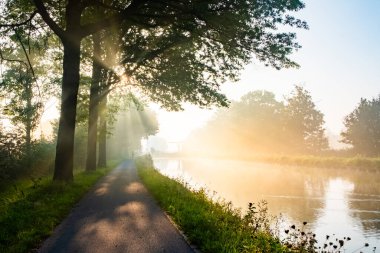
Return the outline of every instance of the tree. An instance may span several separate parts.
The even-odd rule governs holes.
[[[2,74],[0,82],[0,94],[4,96],[4,111],[6,115],[12,122],[14,126],[21,130],[25,144],[27,160],[30,160],[31,152],[32,136],[33,132],[37,126],[40,117],[43,111],[43,106],[47,99],[52,93],[51,88],[47,86],[48,81],[50,84],[54,75],[51,67],[47,75],[46,66],[41,59],[49,57],[47,53],[41,51],[41,44],[43,44],[45,38],[39,38],[39,41],[29,39],[22,31],[16,30],[14,36],[12,37],[8,47],[1,52],[2,62],[2,66],[6,69]],[[22,47],[17,50],[13,48],[15,43],[21,43]],[[24,47],[24,43],[28,40],[28,47]],[[30,161],[27,162],[27,167],[30,167]]]
[[[170,0],[154,2],[148,0],[112,1],[66,0],[64,8],[61,2],[54,1],[45,3],[41,0],[33,0],[32,4],[21,0],[13,0],[6,4],[6,16],[2,18],[1,27],[6,28],[17,26],[35,27],[33,22],[41,23],[41,19],[61,40],[63,47],[63,69],[61,111],[58,133],[54,180],[73,180],[73,147],[78,89],[79,85],[80,47],[82,39],[102,30],[112,28],[121,29],[124,34],[123,39],[127,47],[136,49],[129,52],[122,64],[128,64],[125,72],[130,80],[134,80],[153,99],[172,109],[179,109],[181,101],[188,101],[203,106],[212,105],[227,105],[226,98],[218,90],[220,83],[227,79],[236,79],[239,72],[255,55],[257,59],[277,68],[297,66],[287,57],[293,50],[299,48],[294,33],[281,33],[277,31],[277,25],[288,25],[298,27],[307,27],[305,23],[289,15],[288,11],[297,11],[305,6],[300,0],[247,1],[243,0],[179,1]],[[4,25],[4,20],[13,20],[12,24]],[[87,13],[92,13],[91,18],[85,19]],[[168,57],[160,57],[164,52]]]
[[[344,118],[344,125],[346,129],[341,133],[342,141],[344,143],[352,145],[354,150],[358,153],[367,155],[376,156],[380,155],[380,94],[378,97],[371,100],[361,98],[360,102],[356,108],[348,115]]]
[[[98,114],[99,95],[101,74],[102,68],[99,62],[100,54],[101,56],[100,39],[99,34],[95,34],[92,36],[93,46],[93,54],[92,73],[89,102],[88,128],[87,150],[86,159],[86,171],[91,171],[95,170],[96,166],[97,143],[98,125],[97,123],[98,119]]]
[[[282,141],[284,132],[283,131],[283,117],[282,113],[284,105],[275,99],[275,95],[271,92],[265,91],[253,91],[255,92],[250,92],[242,97],[240,101],[230,108],[234,113],[235,117],[232,121],[239,122],[238,126],[241,133],[242,132],[247,131],[246,135],[251,144],[250,145],[256,152],[275,153],[283,150],[283,145]]]
[[[217,111],[215,116],[206,126],[192,134],[186,144],[185,149],[191,152],[196,151],[202,153],[206,153],[210,155],[240,157],[252,157],[256,155],[269,154],[297,154],[314,153],[322,151],[327,148],[327,138],[325,137],[323,125],[323,114],[316,109],[309,92],[298,86],[296,86],[292,94],[284,103],[276,100],[275,96],[272,92],[264,91],[258,91],[250,92],[243,96],[240,101],[232,102],[230,108]]]
[[[189,138],[184,149],[207,149],[199,151],[202,153],[216,152],[215,155],[225,154],[226,156],[241,157],[247,157],[255,155],[282,152],[290,147],[283,142],[284,129],[283,124],[284,123],[282,114],[284,105],[275,99],[275,95],[271,92],[258,90],[246,94],[238,101],[232,102],[230,108],[226,109],[222,108],[217,111],[215,116],[204,128],[199,130]]]
[[[290,147],[294,149],[293,151],[297,153],[310,153],[319,152],[328,148],[328,142],[325,134],[323,114],[318,110],[317,110],[309,92],[300,86],[295,86],[295,88],[292,92],[290,97],[286,99],[286,104],[284,109],[285,125],[285,133],[288,138],[288,143],[290,143]]]

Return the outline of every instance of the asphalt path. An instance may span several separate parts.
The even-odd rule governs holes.
[[[94,187],[74,208],[68,217],[56,228],[51,237],[46,240],[38,251],[42,253],[50,252],[55,253],[123,253],[127,252],[136,253],[157,253],[161,252],[178,253],[195,253],[180,233],[158,206],[138,177],[134,163],[129,160],[120,165]]]

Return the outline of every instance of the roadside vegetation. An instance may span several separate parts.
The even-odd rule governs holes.
[[[186,187],[182,183],[164,176],[154,169],[151,158],[147,156],[145,157],[139,157],[136,161],[137,168],[140,176],[145,185],[158,202],[161,207],[171,216],[174,221],[184,232],[190,241],[198,247],[203,253],[212,252],[289,252],[289,249],[278,240],[269,228],[270,218],[267,214],[265,205],[254,206],[254,204],[250,204],[249,211],[243,216],[239,210],[233,208],[231,203],[221,202],[213,202],[209,198],[204,190],[197,191],[191,190]]]
[[[215,156],[202,155],[196,154],[195,157],[216,159],[237,160],[251,161],[255,162],[275,164],[293,166],[308,167],[321,168],[344,169],[358,169],[375,171],[376,170],[380,170],[380,158],[378,157],[352,156],[354,157],[326,156],[302,155],[297,156],[283,155],[242,156],[214,155]],[[194,157],[194,155],[185,154],[185,155],[178,154],[177,156],[184,157]],[[168,154],[167,157],[176,157],[176,156]]]
[[[231,202],[217,201],[212,200],[206,190],[193,190],[185,183],[175,179],[171,179],[158,172],[154,167],[150,156],[144,156],[136,158],[136,164],[140,178],[161,207],[165,210],[193,244],[204,253],[219,252],[300,252],[309,253],[324,252],[329,253],[346,252],[345,246],[351,242],[351,237],[338,238],[334,235],[325,235],[325,240],[321,242],[316,241],[316,235],[308,226],[308,222],[304,221],[297,225],[293,224],[287,228],[280,225],[282,218],[269,215],[266,201],[261,201],[257,203],[248,203],[248,210],[244,213],[233,207]],[[362,247],[352,252],[362,252],[366,249],[376,253],[376,247],[370,248],[367,242]]]
[[[70,183],[54,182],[51,180],[51,176],[46,176],[32,180],[22,179],[14,181],[6,186],[0,193],[0,252],[9,253],[30,252],[37,248],[41,242],[51,234],[53,230],[62,220],[69,213],[72,208],[97,181],[111,170],[116,164],[116,162],[111,162],[109,167],[105,168],[100,168],[92,172],[75,172],[76,180]]]

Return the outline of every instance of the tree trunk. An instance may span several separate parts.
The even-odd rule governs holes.
[[[98,128],[97,124],[98,118],[99,91],[99,85],[101,74],[101,66],[99,63],[101,53],[100,42],[100,38],[98,34],[93,34],[93,46],[94,44],[93,53],[93,61],[92,78],[90,90],[88,129],[87,150],[86,171],[92,171],[96,170],[96,165],[97,143],[97,136]]]
[[[106,161],[107,159],[107,152],[106,148],[107,136],[107,115],[106,111],[107,105],[107,93],[104,93],[101,100],[99,104],[99,113],[100,111],[99,120],[100,125],[99,140],[99,147],[98,166],[101,167],[106,167],[107,165]]]
[[[32,122],[32,116],[34,112],[32,106],[32,92],[31,83],[28,79],[27,82],[25,86],[25,91],[27,107],[26,110],[27,110],[26,114],[25,131],[26,151],[27,159],[26,163],[27,169],[31,169],[31,142]]]
[[[61,108],[58,133],[56,151],[55,167],[53,179],[55,181],[73,181],[73,153],[74,143],[75,123],[76,115],[77,97],[79,85],[80,51],[80,39],[73,36],[67,41],[63,42],[64,51],[63,62],[62,96],[61,99]]]

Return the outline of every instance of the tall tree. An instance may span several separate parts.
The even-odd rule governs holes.
[[[226,106],[226,97],[219,93],[219,84],[226,79],[236,79],[240,70],[255,56],[259,60],[278,68],[296,66],[287,56],[300,46],[294,42],[296,34],[278,32],[277,25],[288,25],[298,27],[306,27],[305,23],[289,15],[288,12],[300,10],[305,5],[299,0],[271,0],[265,1],[221,0],[201,1],[169,0],[154,2],[147,0],[107,1],[67,0],[64,7],[60,1],[44,2],[40,0],[33,0],[32,4],[19,0],[8,1],[6,10],[7,16],[3,17],[1,27],[33,25],[32,20],[41,18],[60,39],[63,46],[63,67],[61,113],[59,122],[54,179],[69,181],[73,179],[73,147],[78,89],[79,85],[80,47],[82,39],[99,31],[112,27],[120,27],[125,32],[124,41],[127,46],[137,49],[126,56],[124,64],[129,63],[126,72],[129,78],[136,80],[139,87],[148,92],[150,97],[170,108],[179,109],[181,101],[188,101],[203,106],[213,104]],[[101,13],[94,19],[84,19],[86,13],[96,11]],[[12,24],[4,24],[5,20],[13,20]],[[167,57],[155,57],[167,52]]]
[[[318,110],[317,110],[315,105],[309,92],[300,86],[295,86],[295,88],[292,92],[290,97],[286,101],[286,105],[284,110],[286,123],[285,121],[286,134],[289,142],[294,149],[293,151],[297,153],[303,153],[307,152],[312,153],[319,152],[328,148],[328,142],[325,134],[323,114]]]
[[[349,144],[353,146],[354,151],[358,153],[372,156],[376,156],[380,155],[380,94],[378,97],[370,100],[365,99],[361,98],[360,102],[356,108],[348,115],[344,118],[344,124],[346,129],[341,133],[343,143]]]
[[[4,98],[4,111],[15,127],[21,130],[23,136],[26,149],[26,153],[28,162],[27,166],[30,167],[30,161],[32,138],[33,132],[37,126],[40,117],[43,111],[43,105],[51,94],[53,89],[47,86],[47,83],[52,83],[52,78],[54,78],[54,70],[50,69],[49,75],[46,70],[46,65],[41,59],[51,57],[40,49],[44,38],[40,38],[40,41],[32,40],[20,31],[16,30],[14,35],[8,45],[8,48],[4,48],[1,53],[2,61],[2,67],[6,69],[1,75],[0,84],[0,93]],[[22,47],[15,50],[13,43],[21,43]],[[39,78],[36,77],[38,74]]]
[[[101,77],[102,67],[99,62],[101,55],[101,50],[100,39],[99,34],[94,34],[92,38],[93,42],[93,54],[92,73],[92,77],[90,90],[89,105],[88,128],[86,167],[86,171],[92,171],[96,169],[97,140],[98,129],[97,125],[98,115],[99,93]]]

